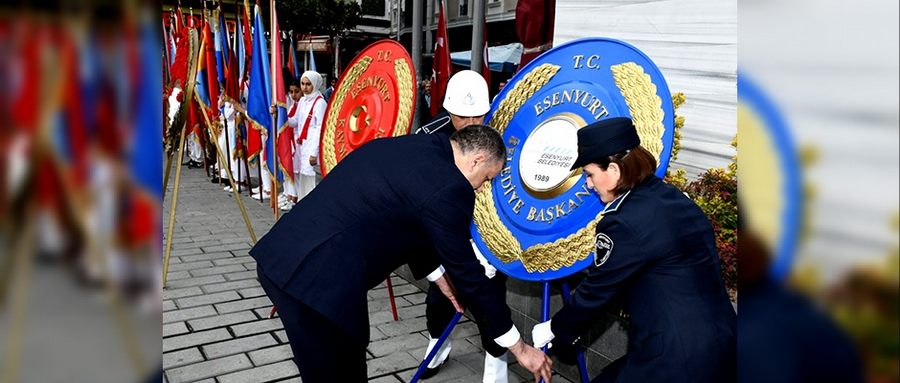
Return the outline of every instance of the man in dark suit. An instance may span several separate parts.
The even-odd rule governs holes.
[[[376,286],[400,265],[408,264],[414,276],[435,282],[460,312],[464,302],[498,345],[508,348],[523,366],[549,382],[552,363],[543,353],[523,342],[510,317],[511,313],[503,297],[492,288],[469,243],[469,227],[473,213],[476,189],[498,174],[505,158],[504,142],[496,131],[486,126],[473,125],[456,132],[449,141],[436,136],[418,135],[374,140],[351,153],[334,168],[317,188],[277,222],[249,253],[257,260],[260,283],[278,309],[304,383],[366,381],[366,347],[369,337],[366,291]]]

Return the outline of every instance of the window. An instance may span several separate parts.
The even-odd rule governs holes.
[[[468,0],[460,0],[459,3],[459,16],[464,16],[468,15]]]
[[[385,0],[361,0],[361,12],[363,15],[380,16],[384,16],[386,7]]]

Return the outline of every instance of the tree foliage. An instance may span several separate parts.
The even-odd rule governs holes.
[[[361,10],[359,5],[356,1],[334,0],[284,0],[276,3],[278,8],[279,24],[284,31],[292,31],[296,34],[302,34],[327,35],[331,37],[339,36],[345,32],[356,27],[361,17]]]

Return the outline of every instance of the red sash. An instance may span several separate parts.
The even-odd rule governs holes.
[[[314,100],[312,105],[308,113],[308,115],[304,125],[301,131],[300,135],[297,140],[297,144],[302,144],[306,138],[308,133],[309,125],[310,125],[316,103],[323,97],[317,96]]]

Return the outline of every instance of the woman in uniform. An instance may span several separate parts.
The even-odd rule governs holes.
[[[542,347],[552,341],[558,352],[571,351],[594,324],[599,323],[615,299],[630,316],[627,355],[610,364],[594,382],[728,382],[735,381],[736,315],[724,288],[712,227],[704,213],[683,193],[654,175],[657,165],[653,156],[641,146],[635,127],[630,118],[608,118],[578,130],[578,156],[571,169],[582,168],[589,188],[595,191],[605,204],[602,218],[596,226],[594,263],[563,308],[548,321],[535,326],[532,333],[535,347]]]

